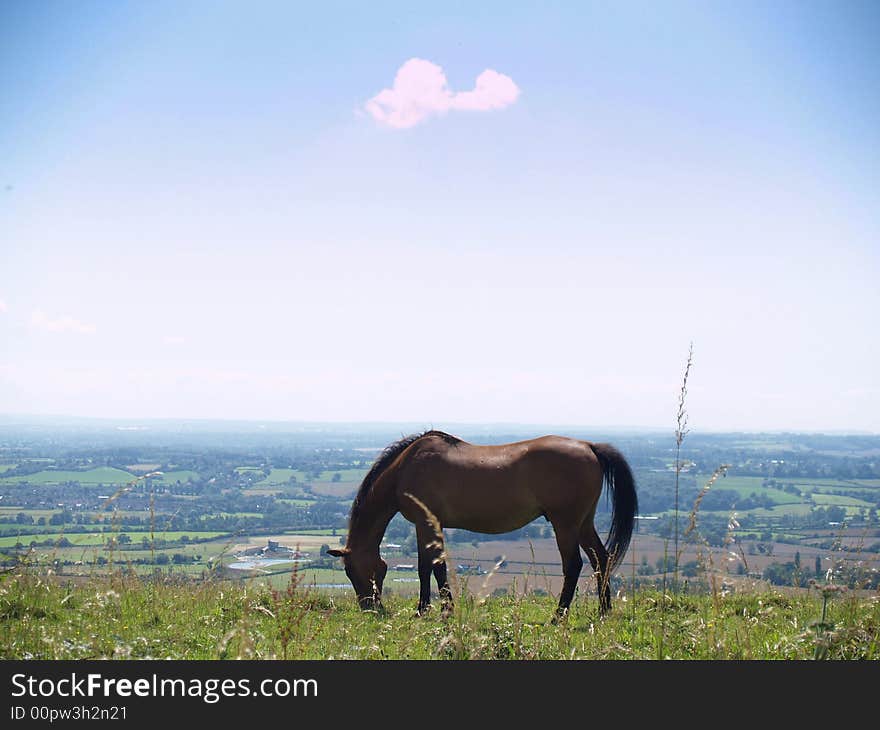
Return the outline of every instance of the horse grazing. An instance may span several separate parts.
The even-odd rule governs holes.
[[[552,524],[562,562],[564,582],[556,613],[563,616],[569,608],[583,564],[580,547],[586,552],[598,579],[600,614],[611,609],[610,577],[629,547],[638,506],[634,478],[624,456],[614,446],[552,435],[503,445],[473,445],[441,431],[432,430],[409,436],[387,446],[377,458],[361,484],[352,505],[346,547],[327,551],[341,558],[362,609],[381,607],[381,590],[388,566],[379,554],[379,546],[390,520],[399,512],[416,527],[420,586],[419,615],[430,606],[432,572],[445,608],[453,604],[447,576],[442,528],[447,527],[494,534],[515,531],[542,515]],[[607,543],[602,545],[593,521],[604,480],[612,494],[612,518]]]

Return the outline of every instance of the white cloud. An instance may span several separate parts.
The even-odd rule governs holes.
[[[32,314],[30,321],[31,326],[36,329],[56,333],[69,333],[87,335],[93,335],[96,331],[96,325],[89,323],[85,323],[68,315],[55,318],[50,317],[40,310],[35,310]]]
[[[365,110],[380,124],[397,129],[409,128],[437,115],[444,114],[451,110],[484,111],[504,108],[514,103],[520,94],[520,90],[510,77],[488,68],[477,77],[473,91],[455,92],[449,89],[447,79],[441,67],[425,59],[413,58],[405,62],[397,72],[392,87],[384,89],[365,103]]]
[[[1,299],[0,300],[0,313],[5,313],[8,311],[8,307],[5,301]]]
[[[184,337],[175,335],[168,335],[163,338],[163,344],[170,346],[182,345],[186,341]]]

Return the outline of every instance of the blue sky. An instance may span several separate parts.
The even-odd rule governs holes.
[[[874,3],[448,3],[441,10],[410,4],[12,2],[0,12],[0,412],[141,418],[160,417],[287,420],[532,423],[673,428],[679,382],[691,340],[695,348],[688,403],[693,429],[880,430],[878,369],[880,102],[880,12]],[[379,97],[417,113],[404,129],[374,115],[368,102]]]

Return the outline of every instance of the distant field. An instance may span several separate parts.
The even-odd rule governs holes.
[[[0,483],[20,483],[27,482],[31,484],[58,484],[70,481],[75,481],[84,485],[94,485],[101,484],[111,486],[126,485],[136,478],[133,474],[113,467],[100,467],[84,471],[64,470],[44,470],[33,474],[22,476],[0,477]]]
[[[735,491],[742,497],[747,497],[754,493],[759,495],[768,497],[778,504],[792,504],[804,501],[800,496],[786,492],[780,489],[762,486],[763,479],[759,477],[748,477],[732,476],[719,478],[712,487],[712,491]],[[696,481],[699,488],[707,482],[711,475],[696,475]]]
[[[7,518],[11,516],[14,517],[19,513],[23,513],[31,517],[36,520],[44,516],[47,520],[53,515],[59,512],[59,510],[49,509],[31,509],[15,506],[4,506],[0,508],[0,515]]]
[[[17,464],[0,464],[0,473],[2,473],[17,466]]]
[[[347,483],[354,482],[359,484],[367,473],[367,469],[344,469],[336,471],[330,470],[322,471],[318,478],[311,477],[305,471],[283,468],[272,468],[269,475],[254,484],[254,486],[264,486],[288,484],[291,478],[295,478],[297,484],[331,484],[341,482]],[[237,471],[252,470],[245,467],[239,467]],[[338,482],[334,482],[335,474],[339,474]]]
[[[874,502],[870,502],[862,499],[844,496],[819,493],[813,493],[812,498],[813,502],[818,505],[836,505],[850,507],[868,508],[869,509],[875,506]]]
[[[755,517],[764,517],[779,518],[784,515],[792,515],[807,516],[812,510],[811,504],[806,503],[791,504],[781,505],[773,509],[759,508],[754,509],[743,512],[743,514],[748,514]]]
[[[157,470],[162,466],[158,463],[139,463],[137,464],[132,464],[126,465],[126,470],[136,473],[145,473]]]
[[[358,488],[360,482],[322,482],[313,484],[312,489],[314,493],[337,498],[348,498],[352,497]]]
[[[161,481],[169,483],[195,481],[199,478],[199,474],[196,471],[189,470],[166,471],[161,477],[156,477],[156,481]]]
[[[291,535],[334,536],[334,529],[320,529],[304,528],[302,529],[293,529],[286,532],[285,534]],[[340,537],[345,535],[345,530],[341,529],[337,529],[335,532],[335,537]]]
[[[316,552],[322,544],[331,544],[336,538],[328,539],[328,535],[315,535],[313,530],[308,534],[287,534],[247,537],[236,537],[236,543],[229,548],[231,553],[248,548],[266,546],[269,540],[276,541],[281,545],[306,552]]]
[[[263,486],[287,484],[293,476],[302,473],[291,469],[283,468],[272,468],[269,475],[255,483],[254,486]],[[297,481],[302,484],[302,479],[298,477]]]
[[[31,541],[42,542],[52,539],[58,539],[65,538],[74,545],[79,546],[88,546],[101,545],[113,535],[102,533],[83,533],[63,534],[53,533],[51,534],[25,534],[0,538],[0,548],[9,548],[14,546],[19,543],[27,547]]]
[[[326,471],[322,472],[321,477],[316,480],[312,480],[312,483],[332,483],[335,474],[339,473],[341,482],[355,482],[360,483],[366,475],[368,469],[344,469],[337,471]]]
[[[108,533],[99,532],[93,533],[51,533],[47,534],[31,533],[0,538],[0,548],[14,547],[19,542],[26,546],[32,541],[41,542],[51,539],[65,538],[74,545],[83,546],[100,545],[119,534],[124,533],[131,538],[132,543],[139,543],[145,536],[148,540],[151,536],[149,531],[134,532],[134,531],[121,530],[120,532]],[[213,539],[228,533],[216,531],[174,531],[162,532],[157,530],[153,533],[155,538],[171,541],[176,541],[186,534],[191,540],[201,539]]]
[[[726,517],[734,513],[739,516],[746,515],[757,517],[766,517],[778,519],[785,515],[798,515],[803,516],[808,515],[814,507],[809,503],[799,502],[797,503],[779,504],[771,508],[756,508],[744,510],[738,508],[718,510],[711,510],[700,507],[699,514]],[[680,511],[680,517],[682,524],[686,524],[691,508],[689,507]],[[673,518],[675,513],[671,510],[651,514],[663,518]]]

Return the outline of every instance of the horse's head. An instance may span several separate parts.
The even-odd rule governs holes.
[[[387,570],[387,563],[379,556],[378,552],[352,550],[346,547],[339,549],[331,549],[326,552],[330,555],[342,558],[346,574],[351,582],[357,595],[359,605],[364,610],[377,609],[381,608],[381,595],[383,583]]]

